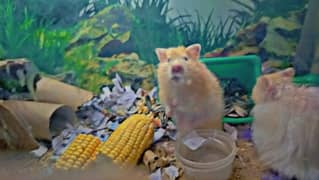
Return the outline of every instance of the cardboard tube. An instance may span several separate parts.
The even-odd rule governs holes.
[[[75,110],[81,105],[92,98],[93,97],[93,93],[92,92],[81,89],[75,86],[70,85],[51,78],[45,77],[42,77],[39,82],[38,80],[35,96],[36,94],[37,101],[44,102],[52,103],[63,104],[67,105],[71,107]]]
[[[30,127],[27,122],[26,122],[22,119],[18,118],[12,110],[8,108],[2,103],[0,101],[0,135],[1,149],[10,149],[27,150],[31,150],[35,149],[39,147],[39,145],[33,137],[31,133]]]
[[[31,133],[36,139],[51,140],[52,137],[57,135],[61,133],[68,126],[76,126],[76,116],[72,108],[64,105],[58,104],[54,104],[42,103],[30,101],[18,101],[11,100],[5,101],[1,105],[8,109],[9,109],[15,117],[17,122],[23,122],[24,126],[20,123],[23,127],[30,126]]]

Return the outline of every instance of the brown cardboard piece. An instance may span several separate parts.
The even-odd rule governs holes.
[[[81,105],[87,101],[88,101],[93,97],[93,93],[77,87],[59,81],[51,78],[46,77],[42,77],[38,82],[35,94],[36,94],[37,101],[42,102],[52,103],[63,104],[67,105],[71,107],[75,110]]]
[[[38,145],[35,139],[51,140],[52,137],[59,134],[62,130],[66,128],[68,124],[72,126],[76,126],[76,116],[72,108],[64,105],[58,104],[54,104],[42,103],[30,101],[18,101],[11,100],[7,101],[2,101],[0,104],[0,139],[4,139],[7,144],[8,144],[10,149],[34,149],[38,147]]]

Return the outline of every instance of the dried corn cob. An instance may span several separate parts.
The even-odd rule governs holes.
[[[99,152],[111,158],[114,163],[118,164],[123,167],[130,165],[136,165],[139,159],[143,153],[151,144],[153,140],[154,132],[154,126],[151,118],[145,115],[141,114],[134,114],[128,118],[114,131],[106,142],[100,145]]]
[[[137,102],[137,114],[148,114],[150,110],[147,105],[146,102],[145,97],[143,98]]]
[[[56,167],[57,168],[61,168],[67,170],[73,168],[80,168],[84,169],[90,162],[96,159],[97,152],[97,148],[101,143],[100,139],[99,138],[92,135],[89,135],[81,134],[77,136],[76,137],[65,151],[57,161],[55,165]]]
[[[149,108],[148,110],[147,106],[142,105],[138,107],[138,109],[137,113],[140,114],[147,114],[149,112]]]

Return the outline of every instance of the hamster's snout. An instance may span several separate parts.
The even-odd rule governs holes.
[[[180,65],[175,65],[173,66],[172,67],[172,72],[173,74],[178,73],[183,73],[184,70],[182,66]]]

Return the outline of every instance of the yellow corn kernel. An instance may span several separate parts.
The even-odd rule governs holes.
[[[88,164],[88,163],[91,159],[95,159],[97,154],[97,148],[101,143],[101,142],[98,137],[95,137],[91,135],[79,134],[79,135],[75,137],[75,138],[60,157],[55,164],[55,167],[61,169],[67,170],[73,168],[81,168]]]
[[[142,114],[134,114],[128,118],[121,124],[118,127],[111,135],[107,141],[99,146],[98,152],[107,156],[111,158],[113,162],[121,166],[136,165],[139,159],[142,154],[151,144],[153,140],[154,128],[152,120],[149,116]]]

